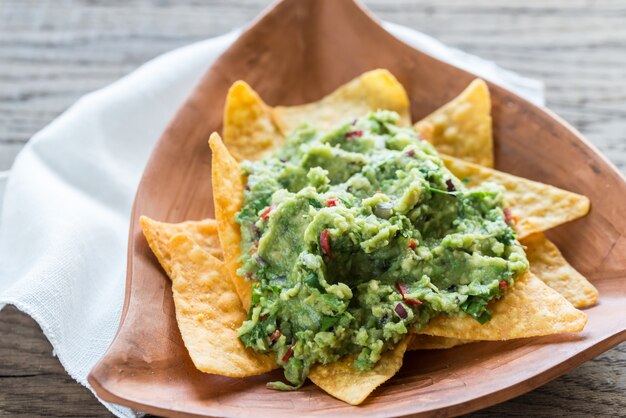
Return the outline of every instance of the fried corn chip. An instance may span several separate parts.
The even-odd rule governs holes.
[[[453,347],[470,343],[477,341],[472,340],[465,340],[453,338],[440,337],[421,334],[413,334],[408,345],[407,351],[423,350],[446,349],[453,348]]]
[[[282,143],[283,137],[273,121],[270,107],[266,105],[255,91],[246,83],[242,81],[237,81],[230,88],[226,99],[223,128],[224,142],[237,161],[260,159],[270,153],[272,149]]]
[[[409,100],[405,89],[388,70],[378,69],[365,73],[340,87],[329,95],[316,102],[302,105],[289,107],[279,106],[273,109],[275,119],[282,132],[286,136],[305,122],[322,130],[331,128],[338,123],[342,122],[346,117],[359,117],[380,109],[392,110],[400,115],[399,126],[410,126],[410,115]]]
[[[424,120],[414,125],[414,127],[417,132],[422,139],[427,141],[431,143],[433,142],[434,134],[434,124]],[[448,154],[452,156],[459,158],[454,154]]]
[[[432,126],[432,135],[424,138],[433,144],[440,153],[452,155],[458,158],[489,167],[493,167],[494,163],[492,133],[491,104],[488,86],[482,79],[475,79],[460,95],[425,118],[415,124],[416,130],[421,133],[428,126]]]
[[[542,232],[566,222],[582,217],[589,212],[590,203],[588,197],[537,182],[501,172],[447,156],[441,156],[446,166],[459,179],[466,180],[469,187],[475,186],[485,182],[493,182],[505,187],[505,204],[512,212],[513,216],[517,218],[516,229],[520,239],[537,232]]]
[[[372,70],[340,87],[332,93],[319,101],[299,106],[279,106],[272,109],[264,103],[260,97],[249,85],[242,81],[237,81],[231,87],[227,96],[224,115],[224,142],[236,160],[256,160],[264,157],[283,142],[284,138],[303,123],[310,123],[321,129],[328,129],[346,117],[358,117],[379,109],[395,110],[400,116],[399,126],[410,126],[410,113],[408,97],[403,87],[388,70]]]
[[[526,238],[523,242],[528,248],[526,252],[534,274],[551,287],[568,299],[575,307],[580,308],[590,306],[596,303],[598,296],[597,290],[564,259],[556,246],[541,233],[537,233]],[[457,158],[465,158],[476,161],[480,159],[482,152],[476,149],[471,149],[468,154],[464,154],[461,144],[456,143],[449,150],[449,156]],[[430,142],[433,142],[434,129],[433,124],[426,120],[414,125],[422,137]],[[460,142],[460,138],[471,135],[471,131],[466,132],[461,130],[454,140]],[[459,125],[459,129],[464,129],[466,125]],[[443,126],[444,131],[451,124]]]
[[[588,307],[596,303],[599,295],[597,289],[583,276],[577,271],[565,260],[557,247],[542,234],[534,234],[524,239],[522,243],[527,247],[526,252],[531,267],[531,271],[545,283],[565,297],[568,301],[578,308]]]
[[[150,247],[168,276],[171,272],[171,257],[169,253],[167,244],[171,238],[177,235],[186,235],[202,248],[216,258],[221,259],[222,253],[217,233],[217,222],[213,219],[207,219],[199,221],[187,221],[179,223],[168,223],[156,221],[145,216],[140,216],[140,222],[143,232]]]
[[[185,345],[196,368],[203,372],[233,377],[244,377],[262,374],[277,368],[275,361],[269,356],[256,353],[252,350],[246,349],[238,338],[237,329],[246,318],[246,313],[225,268],[224,263],[202,248],[187,235],[175,235],[167,244],[162,241],[155,242],[162,254],[169,254],[173,296],[178,325]]]
[[[527,273],[517,279],[514,285],[505,296],[491,304],[492,318],[486,324],[481,324],[469,315],[455,316],[440,316],[435,318],[419,333],[436,336],[461,339],[484,340],[505,340],[548,335],[567,332],[578,332],[583,329],[587,321],[587,315],[573,307],[565,298],[545,284],[532,273]]]
[[[312,368],[308,377],[316,385],[334,397],[352,405],[359,405],[379,386],[388,380],[397,373],[402,365],[405,351],[411,336],[397,344],[395,348],[384,353],[376,365],[369,371],[359,371],[352,366],[357,355],[346,356],[337,362],[327,365],[317,365]]]
[[[241,239],[240,228],[235,219],[236,214],[242,207],[245,182],[242,171],[238,163],[225,146],[217,133],[212,133],[209,142],[212,152],[212,177],[214,205],[218,227],[217,227],[225,264],[246,312],[249,310],[251,301],[251,282],[238,275],[237,271],[241,265],[240,259],[241,251],[240,245]]]

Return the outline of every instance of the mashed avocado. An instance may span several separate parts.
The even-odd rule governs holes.
[[[272,157],[256,162],[243,162],[243,168],[248,177],[243,206],[238,215],[242,236],[242,266],[239,273],[254,282],[250,317],[240,328],[240,337],[246,346],[260,352],[273,352],[292,386],[279,382],[271,384],[277,389],[290,389],[302,385],[312,365],[331,363],[348,354],[358,354],[353,367],[363,370],[372,368],[384,352],[404,338],[411,328],[420,330],[433,316],[466,314],[483,323],[491,318],[486,304],[502,295],[518,275],[528,269],[528,263],[513,228],[507,224],[502,207],[503,190],[492,183],[469,189],[446,169],[434,148],[412,129],[397,127],[398,114],[386,111],[380,111],[338,126],[330,132],[321,132],[310,126],[303,126],[286,139],[285,146]]]

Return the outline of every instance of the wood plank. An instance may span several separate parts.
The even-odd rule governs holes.
[[[0,333],[3,337],[0,343],[0,410],[0,416],[110,416],[109,412],[101,405],[88,389],[75,382],[65,371],[56,357],[54,357],[52,348],[35,321],[25,314],[10,306],[0,312]]]

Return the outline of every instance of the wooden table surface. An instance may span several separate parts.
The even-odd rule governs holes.
[[[268,0],[152,0],[75,0],[55,1],[33,0],[3,0],[0,4],[0,171],[9,169],[15,156],[29,138],[85,93],[104,86],[131,71],[147,60],[171,49],[219,34],[246,23],[268,4]],[[582,132],[625,173],[626,169],[626,1],[610,0],[426,0],[365,0],[366,4],[381,18],[424,31],[451,45],[494,61],[504,67],[546,82],[548,106]],[[51,347],[34,321],[12,307],[7,307],[0,314],[0,416],[107,416],[111,415],[88,391],[70,378],[53,355]],[[523,396],[479,412],[475,416],[525,415],[626,416],[626,344],[622,344],[567,374]]]

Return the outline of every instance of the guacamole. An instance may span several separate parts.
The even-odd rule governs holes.
[[[411,329],[418,330],[436,315],[470,315],[483,324],[490,319],[489,302],[502,296],[517,276],[529,268],[526,256],[502,207],[503,189],[492,183],[469,189],[446,169],[433,146],[421,139],[414,129],[397,126],[398,114],[387,111],[378,111],[367,116],[348,121],[332,130],[323,132],[304,125],[287,138],[284,146],[271,157],[257,162],[242,162],[247,177],[243,207],[237,216],[242,236],[242,266],[239,273],[253,282],[252,301],[248,319],[238,333],[245,346],[264,353],[274,353],[289,383],[273,382],[270,387],[287,390],[300,387],[314,363],[329,364],[348,354],[355,354],[354,368],[361,370],[372,369],[383,353],[404,338]]]

